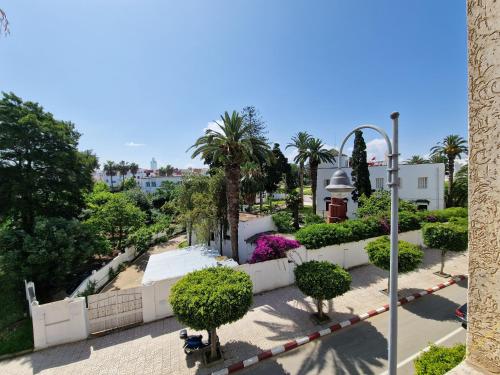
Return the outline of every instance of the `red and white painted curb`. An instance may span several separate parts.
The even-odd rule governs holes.
[[[367,319],[385,312],[389,310],[389,304],[383,306],[339,323],[333,325],[324,329],[296,339],[279,346],[261,352],[257,355],[242,361],[237,362],[227,367],[212,373],[212,375],[227,375],[251,366],[259,362],[269,358],[291,350],[321,337],[340,330],[345,327],[350,326]],[[467,278],[463,275],[459,275],[453,277],[447,281],[439,284],[433,287],[400,299],[397,306],[403,305],[444,288],[456,283]]]

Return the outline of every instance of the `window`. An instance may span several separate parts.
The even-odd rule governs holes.
[[[384,189],[384,178],[376,178],[375,181],[376,188],[377,190],[381,190]]]
[[[325,179],[324,182],[324,187],[328,186],[330,184],[330,180],[329,179]]]
[[[418,189],[427,189],[427,177],[419,177],[418,180]]]
[[[156,181],[152,181],[151,184],[152,187],[156,187]]]
[[[146,187],[150,187],[150,183],[148,180],[146,183]]]

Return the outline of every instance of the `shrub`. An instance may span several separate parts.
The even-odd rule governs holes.
[[[403,212],[399,212],[399,231],[403,232],[420,229],[421,227],[421,220],[419,216],[415,213],[410,212],[406,211],[401,211]]]
[[[450,218],[449,222],[460,226],[468,227],[468,218],[460,217],[453,217],[451,218]]]
[[[248,274],[226,267],[213,267],[189,273],[177,282],[172,288],[169,300],[173,308],[174,313],[179,321],[196,330],[210,330],[211,342],[211,359],[215,359],[217,354],[217,338],[216,329],[222,325],[238,320],[244,316],[252,304],[252,283]]]
[[[256,243],[256,247],[251,256],[249,263],[256,263],[274,259],[285,258],[286,256],[286,251],[299,247],[301,245],[298,241],[289,239],[279,236],[267,235],[263,235],[257,239]]]
[[[372,232],[372,228],[363,220],[348,220],[341,223],[342,227],[349,229],[351,233],[350,241],[358,241],[366,238],[372,235],[378,235],[378,229],[376,229],[376,232]]]
[[[288,212],[279,212],[277,213],[272,215],[272,219],[278,230],[278,232],[285,233],[291,233],[295,231],[295,229],[293,223],[294,223],[292,214]]]
[[[347,271],[336,265],[326,261],[309,261],[297,266],[295,270],[296,283],[298,288],[306,295],[311,297],[317,300],[318,315],[321,319],[323,316],[322,304],[323,300],[328,300],[334,298],[343,294],[349,290],[352,279],[351,275]]]
[[[359,198],[359,205],[356,211],[356,216],[359,218],[370,216],[376,216],[384,214],[388,214],[390,210],[390,192],[386,191],[379,190],[374,192],[369,198],[363,195]],[[417,208],[415,204],[404,200],[399,199],[399,211],[416,212]]]
[[[442,347],[434,345],[431,345],[430,349],[422,354],[414,361],[415,371],[416,375],[443,375],[447,373],[464,360],[466,349],[464,344],[458,344],[452,347]]]
[[[423,226],[423,236],[425,245],[429,247],[441,250],[441,266],[440,273],[443,273],[446,253],[450,251],[458,252],[467,250],[468,244],[468,231],[467,226],[455,224],[456,223],[430,223]]]
[[[468,218],[468,212],[467,208],[461,207],[451,207],[444,209],[440,210],[426,211],[421,211],[420,215],[421,215],[423,221],[432,222],[448,222],[451,218],[455,217]]]
[[[406,273],[415,270],[422,262],[424,254],[420,247],[405,241],[400,240],[398,243],[398,273]],[[369,242],[365,248],[368,254],[370,262],[376,266],[387,271],[390,271],[390,241],[388,236],[383,236],[373,241]],[[388,278],[388,286],[390,280]]]
[[[307,227],[309,225],[316,224],[325,223],[325,220],[321,216],[311,213],[310,214],[306,214],[304,217],[304,223]]]
[[[352,233],[350,229],[343,226],[341,223],[337,224],[314,224],[300,229],[295,236],[298,241],[309,249],[316,249],[325,246],[347,242],[351,239]]]

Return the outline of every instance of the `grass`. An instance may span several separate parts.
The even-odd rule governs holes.
[[[24,289],[23,285],[14,285],[10,282],[0,269],[0,355],[8,354],[32,348],[33,346],[32,324],[29,315],[26,300],[24,294]]]
[[[311,186],[304,186],[304,195],[312,195],[312,190]]]

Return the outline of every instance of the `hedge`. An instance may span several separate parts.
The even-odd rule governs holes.
[[[294,224],[293,215],[289,212],[282,211],[272,215],[272,219],[277,228],[278,232],[283,233],[291,233],[295,231]]]
[[[398,243],[398,273],[405,273],[410,272],[416,269],[422,261],[424,256],[423,252],[418,245],[412,244],[406,241],[400,240]],[[368,243],[365,248],[368,254],[370,262],[380,268],[389,271],[390,269],[390,240],[388,236],[383,236]]]
[[[434,345],[431,345],[430,349],[422,354],[414,361],[415,371],[416,375],[444,375],[454,368],[464,360],[466,349],[464,344],[458,344],[452,347],[442,347]]]

